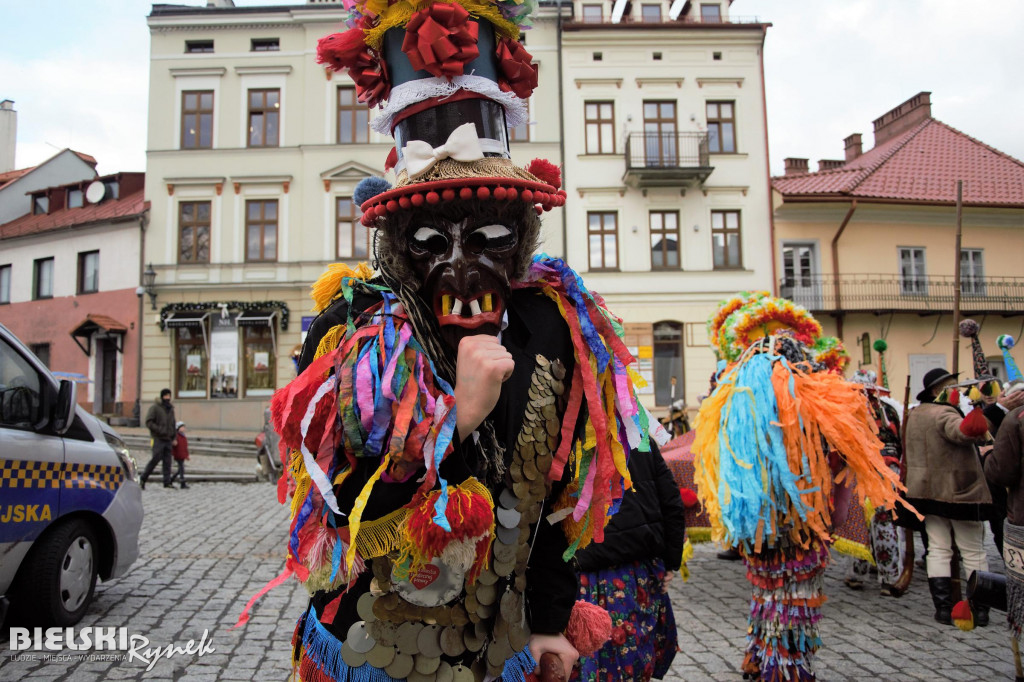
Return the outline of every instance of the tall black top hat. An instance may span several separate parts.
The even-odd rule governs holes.
[[[359,100],[382,109],[371,125],[379,133],[392,135],[397,143],[385,166],[395,171],[396,182],[393,187],[381,180],[362,184],[354,197],[361,205],[364,224],[369,225],[384,215],[438,202],[472,198],[533,203],[541,211],[565,204],[559,169],[545,160],[534,160],[526,169],[515,165],[510,158],[507,129],[526,122],[526,100],[537,85],[537,68],[518,39],[533,6],[529,0],[518,4],[512,0],[456,0],[452,2],[411,2],[407,0],[352,0],[348,31],[324,37],[318,45],[318,61],[335,70],[346,69],[355,82]]]

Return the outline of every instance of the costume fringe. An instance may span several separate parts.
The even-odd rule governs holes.
[[[510,658],[506,660],[501,678],[501,682],[525,682],[527,675],[531,673],[536,669],[538,664],[530,651],[529,647],[525,647],[523,650],[515,654]]]
[[[411,512],[408,508],[401,508],[377,520],[364,521],[361,525],[361,530],[356,539],[356,548],[359,555],[366,559],[376,558],[387,554],[398,549],[401,541],[402,528]]]
[[[862,544],[846,538],[833,534],[832,541],[834,549],[842,554],[858,559],[868,561],[871,565],[875,565],[875,560],[870,548]]]
[[[814,654],[821,645],[818,626],[825,597],[823,593],[824,574],[828,561],[828,549],[824,543],[815,540],[807,551],[790,544],[750,554],[744,552],[744,560],[747,566],[747,577],[753,588],[750,611],[746,653],[742,666],[744,672],[759,672],[761,680],[768,682],[790,682],[794,680],[815,680],[810,664]]]
[[[303,682],[403,682],[374,667],[367,663],[355,668],[348,666],[342,659],[341,653],[343,642],[332,635],[321,623],[314,609],[310,608],[305,617],[305,622],[302,633],[302,649],[299,660],[298,675]]]
[[[369,280],[373,274],[372,268],[365,262],[360,262],[355,269],[344,263],[336,263],[329,265],[327,271],[320,276],[312,286],[310,295],[314,302],[313,311],[318,313],[327,308],[334,299],[342,290],[343,282],[347,279]]]

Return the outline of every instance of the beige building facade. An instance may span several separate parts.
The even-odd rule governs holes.
[[[813,310],[828,334],[840,336],[852,358],[849,374],[860,366],[880,370],[880,359],[872,344],[880,338],[887,343],[884,361],[893,396],[902,401],[909,376],[911,402],[922,387],[923,376],[931,367],[953,367],[954,311],[957,260],[960,266],[960,312],[981,324],[980,340],[995,375],[1006,378],[996,338],[1003,333],[1020,338],[1024,321],[1024,283],[1020,266],[1024,245],[1024,164],[931,117],[930,93],[920,93],[874,121],[875,146],[864,153],[859,133],[846,138],[846,159],[820,161],[818,172],[807,172],[807,159],[787,159],[787,175],[773,179],[781,293]],[[970,342],[957,336],[958,368],[966,378],[973,376]],[[959,258],[956,245],[956,181],[963,180],[962,236]]]
[[[156,5],[148,20],[151,36],[149,126],[146,184],[151,220],[145,236],[145,260],[155,274],[156,311],[148,311],[144,326],[143,397],[171,387],[180,417],[197,428],[257,428],[272,391],[295,376],[292,356],[312,315],[308,288],[330,262],[371,260],[373,246],[350,196],[360,179],[381,173],[394,141],[369,130],[367,107],[356,102],[351,81],[314,63],[316,40],[340,28],[346,13],[340,1],[244,8],[223,0],[204,7]],[[645,399],[651,406],[666,405],[673,393],[690,401],[705,388],[713,363],[703,324],[717,302],[737,290],[770,288],[773,277],[761,50],[767,25],[730,17],[728,3],[674,4],[663,2],[635,6],[582,3],[543,3],[525,41],[539,68],[540,84],[529,103],[531,123],[511,132],[512,158],[522,164],[538,157],[562,164],[569,198],[567,209],[544,215],[544,251],[565,258],[625,321],[628,339],[652,384]]]

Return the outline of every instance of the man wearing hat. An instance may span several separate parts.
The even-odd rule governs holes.
[[[958,375],[936,367],[927,372],[923,381],[923,390],[917,395],[920,405],[909,412],[906,431],[907,499],[925,518],[925,528],[928,539],[928,551],[926,563],[929,586],[935,608],[934,620],[946,624],[951,624],[952,596],[951,561],[954,535],[967,576],[974,570],[986,571],[988,567],[984,545],[984,522],[989,516],[992,499],[986,483],[977,446],[985,441],[985,435],[974,437],[963,434],[961,426],[965,418],[959,408],[959,392],[955,387]],[[978,605],[975,612],[975,623],[980,626],[988,625],[988,608]]]
[[[318,61],[353,78],[360,100],[382,109],[370,124],[396,140],[385,166],[390,178],[364,179],[355,192],[364,225],[375,231],[374,269],[336,264],[312,287],[317,317],[302,348],[297,379],[276,394],[271,409],[294,483],[287,569],[303,581],[312,596],[294,636],[298,677],[315,680],[517,682],[548,667],[565,680],[579,653],[565,636],[576,601],[576,577],[569,561],[579,547],[603,538],[604,526],[630,484],[626,461],[631,449],[647,450],[654,421],[637,401],[620,323],[562,260],[531,256],[539,243],[540,214],[565,203],[559,168],[541,159],[519,167],[510,159],[507,128],[525,121],[525,99],[537,84],[537,68],[517,38],[532,5],[511,0],[407,3],[355,0],[348,31],[323,38],[318,47]]]

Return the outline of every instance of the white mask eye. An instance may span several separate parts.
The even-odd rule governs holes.
[[[443,254],[447,249],[449,240],[447,236],[435,229],[431,227],[424,226],[417,229],[412,236],[412,246],[423,251],[428,251],[435,254]]]
[[[485,249],[492,250],[501,250],[512,246],[516,243],[515,235],[511,229],[506,226],[498,224],[491,224],[476,229],[468,236],[466,244],[472,250],[481,251]]]

